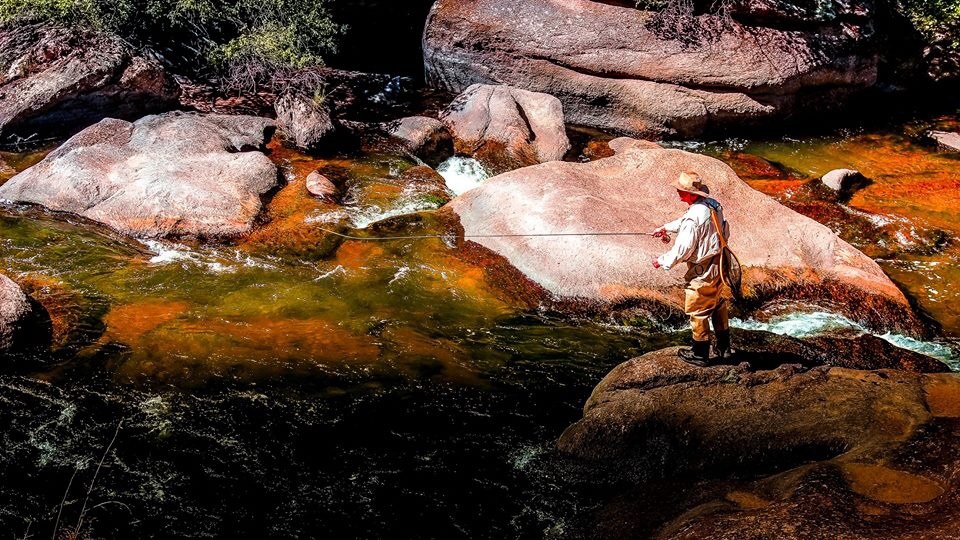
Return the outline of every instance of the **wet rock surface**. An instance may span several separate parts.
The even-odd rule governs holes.
[[[702,491],[651,530],[644,510],[626,497],[612,497],[604,510],[598,537],[609,538],[642,535],[660,538],[766,538],[775,530],[778,538],[869,538],[952,537],[960,488],[956,481],[960,460],[950,449],[960,440],[960,378],[954,374],[930,374],[874,368],[893,363],[897,350],[892,350],[883,360],[853,351],[840,340],[820,344],[827,364],[809,369],[793,362],[797,358],[776,348],[742,353],[737,360],[751,363],[697,368],[676,359],[676,347],[650,353],[617,366],[596,388],[584,407],[584,418],[568,428],[557,443],[561,452],[601,473],[597,476],[620,486],[654,484],[664,478],[702,479]],[[780,338],[734,333],[746,346],[768,347]],[[838,359],[859,369],[828,366]]]
[[[180,93],[179,87],[159,63],[137,55],[129,45],[116,38],[92,32],[36,25],[20,26],[11,25],[0,28],[0,143],[32,138],[37,134],[63,134],[75,127],[95,122],[105,117],[132,118],[174,106]]]
[[[732,230],[731,245],[744,267],[748,295],[756,303],[779,296],[825,302],[870,326],[917,331],[917,324],[904,296],[873,261],[836,236],[830,229],[785,207],[748,187],[729,167],[714,159],[676,149],[632,149],[608,158],[582,164],[559,162],[529,167],[495,177],[452,201],[449,208],[459,215],[466,235],[614,232],[639,233],[615,236],[519,237],[475,239],[477,243],[503,256],[509,263],[557,297],[582,300],[611,308],[645,306],[657,313],[657,306],[679,311],[683,270],[677,269],[668,272],[654,269],[649,261],[667,249],[662,243],[643,234],[679,217],[687,207],[677,200],[673,184],[680,171],[695,170],[701,174],[712,193],[723,205]]]
[[[626,2],[601,2],[585,0],[444,0],[434,4],[424,35],[424,50],[428,82],[458,92],[475,83],[504,84],[557,96],[562,101],[568,122],[644,137],[692,136],[714,129],[760,123],[831,103],[841,103],[846,96],[876,83],[878,60],[873,41],[873,3],[864,2],[793,3],[779,2],[737,2],[731,18],[712,15],[695,15],[670,21]]]
[[[570,146],[565,130],[563,108],[559,100],[549,94],[533,92],[501,85],[470,85],[441,115],[441,120],[452,134],[456,153],[475,157],[494,172],[502,172],[534,164],[561,160]]]
[[[0,352],[6,352],[16,348],[24,342],[27,322],[32,314],[32,309],[28,298],[17,284],[7,277],[0,273]]]
[[[140,237],[189,236],[211,238],[235,236],[251,229],[262,205],[261,196],[278,185],[277,167],[260,150],[273,132],[273,121],[256,117],[169,113],[143,118],[134,123],[108,118],[74,136],[38,164],[19,174],[0,187],[0,198],[22,203],[39,204],[52,210],[74,213],[105,224],[125,234]]]

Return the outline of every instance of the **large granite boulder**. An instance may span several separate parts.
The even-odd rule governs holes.
[[[569,142],[565,129],[563,108],[559,100],[549,94],[532,92],[507,86],[477,85],[469,87],[453,101],[440,117],[452,134],[456,153],[475,157],[493,172],[501,172],[539,163],[561,160],[569,148]]]
[[[143,118],[133,123],[108,118],[74,136],[38,164],[17,175],[0,187],[0,198],[16,202],[38,204],[53,210],[74,213],[105,224],[125,234],[141,237],[190,236],[205,238],[233,237],[250,230],[262,206],[261,197],[278,185],[278,171],[274,163],[260,151],[275,129],[271,120],[257,117],[169,113]]]
[[[872,27],[873,2],[866,0],[814,2],[753,1],[732,3],[731,18],[707,14],[672,19],[636,8],[633,2],[578,0],[439,0],[434,4],[423,36],[427,79],[430,84],[458,92],[475,83],[506,84],[556,96],[562,101],[567,122],[648,137],[693,136],[708,130],[778,119],[800,110],[840,103],[844,96],[874,85],[877,79],[878,56],[875,50]]]
[[[16,138],[28,138],[37,133],[62,133],[75,127],[95,122],[107,116],[118,118],[135,118],[147,113],[175,106],[180,91],[178,85],[159,63],[137,55],[130,45],[117,38],[94,32],[37,25],[19,26],[0,27],[0,143]]]
[[[843,313],[872,327],[913,332],[920,328],[904,296],[875,263],[824,226],[785,207],[749,187],[727,165],[713,158],[674,149],[627,147],[624,152],[589,163],[554,162],[528,167],[497,176],[453,200],[448,207],[459,216],[465,235],[509,235],[555,233],[632,233],[612,236],[486,237],[472,240],[494,252],[555,297],[581,300],[580,304],[596,304],[607,309],[647,307],[659,314],[665,308],[680,310],[683,268],[666,271],[654,269],[650,261],[668,248],[659,241],[644,234],[682,215],[687,207],[679,201],[673,184],[681,171],[699,171],[714,196],[722,203],[732,231],[731,245],[745,269],[745,286],[752,305],[787,297],[811,302]]]
[[[576,461],[614,491],[649,485],[652,480],[681,478],[692,486],[688,498],[654,519],[624,497],[610,496],[597,538],[637,537],[637,531],[657,531],[642,536],[658,538],[850,538],[952,538],[958,516],[960,457],[953,449],[960,439],[960,376],[951,373],[925,374],[895,370],[874,370],[870,356],[857,359],[862,370],[827,366],[804,369],[775,349],[740,356],[747,364],[696,368],[677,359],[675,347],[637,357],[615,368],[597,386],[584,407],[584,417],[567,429],[557,443],[561,453]],[[850,349],[838,341],[830,357],[850,361]]]
[[[22,343],[26,323],[32,314],[32,309],[28,298],[17,284],[4,275],[0,274],[0,352],[5,352],[15,348]]]

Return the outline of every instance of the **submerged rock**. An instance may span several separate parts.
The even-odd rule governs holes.
[[[878,65],[873,29],[874,3],[863,0],[848,2],[733,2],[732,19],[717,15],[661,16],[636,8],[634,2],[575,0],[444,0],[434,3],[424,34],[424,52],[428,83],[454,91],[462,91],[472,84],[506,84],[532,91],[549,93],[562,100],[567,122],[646,137],[693,136],[708,130],[759,122],[840,103],[845,96],[876,84]]]
[[[531,92],[507,86],[471,85],[441,114],[441,119],[453,135],[455,152],[459,154],[473,156],[497,173],[539,163],[561,160],[570,146],[565,130],[563,108],[559,100],[548,94]]]
[[[318,147],[335,132],[335,126],[329,109],[326,103],[298,92],[288,92],[277,99],[275,103],[275,109],[277,117],[277,124],[282,134],[293,146],[308,151]]]
[[[260,197],[278,185],[277,167],[259,150],[266,143],[274,129],[272,120],[256,117],[170,113],[145,117],[133,123],[108,118],[74,136],[36,165],[19,174],[0,187],[0,198],[16,202],[39,204],[53,210],[74,213],[105,224],[123,233],[139,237],[191,236],[210,238],[232,237],[251,229],[262,205]]]
[[[600,382],[585,405],[583,419],[568,428],[557,443],[560,450],[588,468],[612,475],[614,481],[633,483],[683,474],[701,478],[754,478],[717,491],[717,497],[675,514],[654,538],[767,538],[770,531],[783,531],[783,538],[939,537],[958,516],[960,456],[950,450],[960,439],[960,376],[953,374],[922,374],[893,370],[866,371],[874,366],[871,356],[854,357],[861,369],[822,367],[805,370],[777,349],[741,355],[743,361],[779,368],[752,372],[746,364],[696,368],[679,360],[673,348],[647,354],[618,366]],[[620,519],[604,537],[631,536],[631,530],[642,517],[627,505],[607,511]],[[841,346],[826,358],[850,362],[849,347]]]
[[[16,348],[22,344],[27,330],[27,323],[33,312],[28,298],[17,284],[7,277],[0,273],[0,352],[6,352]]]
[[[672,149],[636,148],[590,163],[555,162],[520,169],[490,179],[452,201],[449,206],[459,216],[466,235],[619,232],[632,234],[613,236],[511,237],[475,239],[477,243],[503,256],[512,265],[555,296],[564,299],[576,299],[608,309],[647,306],[658,311],[665,305],[679,312],[683,270],[655,270],[649,262],[668,247],[644,234],[682,215],[687,207],[677,199],[674,183],[681,170],[699,171],[712,193],[722,204],[732,230],[731,245],[745,269],[745,286],[753,304],[782,296],[823,303],[875,328],[916,331],[920,328],[904,296],[875,262],[836,236],[830,229],[783,206],[746,185],[728,166],[713,158]]]
[[[0,143],[15,138],[28,138],[37,133],[61,133],[83,124],[95,122],[107,116],[121,118],[138,117],[147,112],[158,111],[175,105],[180,91],[173,79],[160,64],[137,55],[130,46],[118,38],[94,32],[37,25],[19,26],[0,27]]]

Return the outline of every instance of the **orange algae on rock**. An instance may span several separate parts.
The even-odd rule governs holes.
[[[122,305],[112,307],[104,318],[107,328],[104,339],[116,341],[132,346],[136,346],[146,334],[171,321],[189,309],[190,305],[185,302],[161,300],[157,299]]]
[[[327,320],[319,319],[270,319],[262,318],[237,321],[214,319],[177,320],[158,328],[144,336],[132,359],[121,365],[117,373],[133,378],[146,376],[159,380],[180,380],[187,383],[212,376],[235,376],[243,378],[253,378],[354,363],[373,363],[378,359],[380,351],[376,341],[372,337],[352,333]]]

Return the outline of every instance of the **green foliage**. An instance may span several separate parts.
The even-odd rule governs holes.
[[[943,41],[955,50],[960,50],[960,0],[899,0],[899,5],[903,11],[927,40],[932,42]]]
[[[50,22],[111,32],[133,43],[152,47],[161,51],[189,52],[211,72],[223,76],[230,87],[262,84],[274,72],[322,65],[324,55],[335,52],[337,39],[344,29],[332,19],[323,0],[0,0],[0,24],[14,22]],[[244,80],[228,82],[239,73]]]

